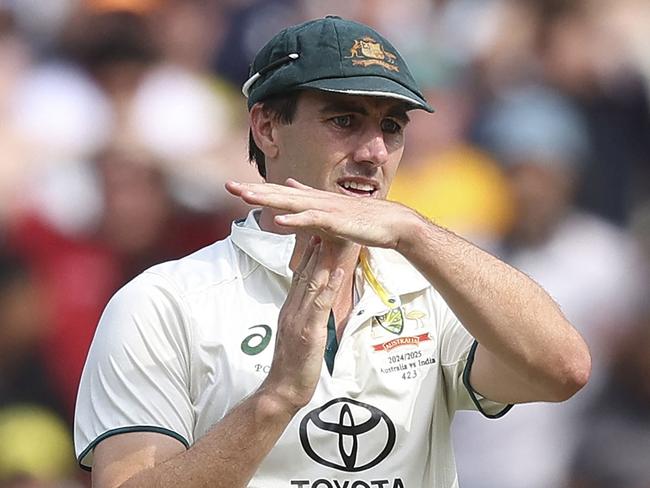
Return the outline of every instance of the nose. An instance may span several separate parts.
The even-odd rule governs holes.
[[[354,154],[354,158],[356,162],[369,162],[377,166],[385,164],[388,160],[388,150],[386,144],[385,135],[380,128],[366,131],[360,137],[358,146]]]

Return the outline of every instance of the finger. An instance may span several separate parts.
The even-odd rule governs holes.
[[[344,272],[342,268],[337,268],[333,271],[328,273],[328,278],[327,285],[321,289],[320,293],[314,298],[314,309],[321,314],[328,313],[332,308],[335,300],[341,288],[344,277]]]
[[[293,213],[284,214],[275,216],[274,219],[275,223],[281,226],[296,228],[309,228],[322,230],[329,233],[331,226],[326,218],[326,212],[319,210],[309,209]]]
[[[232,181],[227,181],[224,186],[227,191],[233,195],[237,196],[241,196],[240,195],[243,190],[243,186],[240,182],[234,181],[230,180]]]
[[[269,193],[297,194],[302,192],[302,190],[297,188],[271,183],[252,183],[238,182],[230,179],[225,185],[226,189],[232,193],[238,195],[247,192],[264,194]]]
[[[336,255],[332,253],[332,249],[336,247],[330,241],[323,241],[318,250],[313,271],[309,277],[304,296],[301,303],[302,307],[313,307],[319,296],[328,285],[333,273],[337,268],[338,259]],[[315,307],[320,310],[319,306]]]
[[[298,189],[307,190],[313,190],[314,188],[304,184],[293,178],[288,178],[285,182],[286,186]]]
[[[257,200],[261,195],[271,190],[264,188],[267,184],[256,184],[244,183],[233,181],[228,181],[224,186],[227,191],[232,195],[241,199],[245,203],[252,205],[265,205]]]
[[[312,249],[303,267],[295,272],[292,281],[291,287],[289,293],[292,301],[296,300],[300,303],[304,302],[304,297],[310,285],[310,281],[313,275],[319,257],[321,245],[319,241],[312,245]],[[289,301],[289,297],[288,295],[287,301]]]
[[[300,213],[279,215],[274,218],[274,222],[280,226],[290,228],[297,232],[298,230],[307,231],[322,237],[324,241],[334,241],[338,244],[344,241],[360,243],[365,245],[365,239],[356,237],[359,229],[353,228],[350,231],[349,219],[345,220],[336,220],[330,213],[316,210],[307,210]]]
[[[311,200],[318,199],[328,199],[334,197],[339,197],[350,198],[343,195],[336,195],[330,192],[319,190],[303,184],[291,178],[288,178],[285,185],[281,185],[270,183],[243,183],[232,181],[226,182],[226,189],[231,193],[242,198],[259,203],[256,199],[265,198],[275,198],[282,197],[299,199],[300,198]]]
[[[335,239],[329,238],[323,240],[322,249],[321,253],[322,257],[323,266],[328,269],[329,272],[332,272],[340,265],[341,261],[346,254],[350,252],[351,246],[356,246],[354,242],[341,239]]]
[[[227,191],[234,196],[244,199],[249,198],[253,195],[259,193],[277,192],[276,185],[265,183],[245,183],[232,180],[228,180],[224,186]]]
[[[321,242],[311,238],[310,239],[298,265],[296,269],[293,274],[292,282],[292,286],[305,276],[306,271],[311,261],[316,258],[314,256],[317,247]]]
[[[307,245],[304,250],[298,265],[294,272],[294,276],[301,273],[305,268],[309,259],[315,248],[316,244],[320,242],[320,239],[315,239],[313,235],[307,242]],[[294,250],[294,255],[297,250],[299,245],[297,240]],[[293,255],[292,258],[293,261]]]
[[[311,195],[305,191],[293,189],[293,193],[288,190],[286,186],[281,190],[277,190],[266,188],[257,190],[249,189],[242,190],[238,196],[248,204],[272,208],[278,210],[289,212],[297,212],[305,210],[314,206],[315,195]]]
[[[285,181],[285,185],[281,188],[290,188],[300,192],[295,194],[308,196],[311,200],[318,199],[345,198],[350,198],[349,196],[345,195],[336,194],[332,192],[326,191],[312,187],[308,185],[304,184],[293,178],[289,178]]]

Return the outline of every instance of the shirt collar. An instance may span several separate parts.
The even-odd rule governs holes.
[[[431,286],[427,279],[400,254],[394,250],[379,248],[369,248],[369,258],[371,269],[383,286],[392,294],[397,295],[403,295],[419,291]]]
[[[292,273],[289,264],[295,244],[295,234],[278,234],[264,231],[259,226],[258,221],[260,209],[251,210],[246,219],[233,222],[231,232],[231,241],[246,254],[266,268],[282,276],[291,277]]]
[[[248,215],[246,219],[233,222],[231,233],[232,242],[240,249],[254,260],[266,268],[282,276],[291,277],[293,273],[289,268],[289,264],[295,244],[295,234],[278,234],[265,231],[260,228],[258,222],[260,209],[253,209]],[[431,286],[424,276],[420,273],[401,255],[393,250],[377,248],[369,248],[370,263],[374,273],[387,290],[392,294],[402,295],[419,291]]]

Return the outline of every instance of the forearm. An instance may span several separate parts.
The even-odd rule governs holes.
[[[415,215],[406,223],[397,249],[425,275],[443,297],[468,331],[489,354],[483,354],[482,361],[491,361],[498,368],[500,363],[516,375],[530,390],[520,401],[563,399],[571,395],[586,381],[590,363],[588,350],[583,340],[567,321],[554,301],[539,285],[522,273],[461,238]],[[479,371],[475,376],[484,384],[485,371]]]
[[[245,487],[256,471],[261,463],[280,437],[293,416],[293,411],[263,387],[232,410],[205,435],[186,451],[164,462],[142,471],[119,486],[123,488],[138,487],[212,487],[236,488]]]

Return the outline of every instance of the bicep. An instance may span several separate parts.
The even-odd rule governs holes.
[[[94,449],[92,475],[92,487],[97,488],[113,488],[118,487],[127,480],[140,472],[153,467],[174,457],[185,451],[185,447],[179,440],[167,435],[151,432],[132,432],[111,436],[101,441]]]

